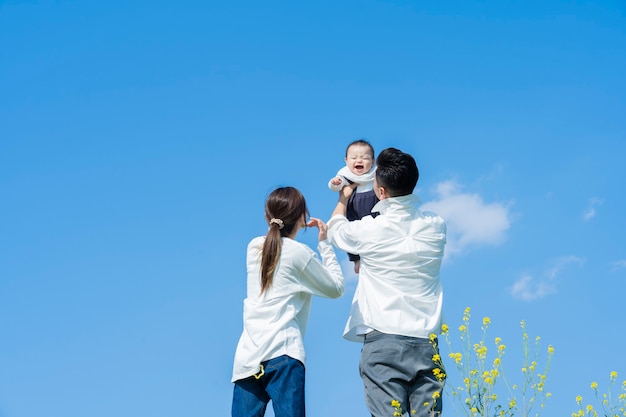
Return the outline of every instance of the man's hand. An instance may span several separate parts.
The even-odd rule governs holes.
[[[345,216],[347,211],[347,204],[351,195],[353,194],[354,190],[358,185],[353,183],[342,188],[339,192],[339,200],[336,207],[332,213],[331,217],[338,214]]]
[[[344,186],[340,192],[339,200],[345,199],[346,204],[353,193],[358,184],[354,183],[352,183],[352,184]]]

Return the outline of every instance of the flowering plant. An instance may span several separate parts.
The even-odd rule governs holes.
[[[541,338],[536,336],[533,344],[526,330],[526,322],[521,320],[523,357],[520,384],[512,384],[505,372],[503,359],[507,349],[500,337],[495,337],[492,350],[487,345],[487,330],[492,320],[488,317],[482,318],[481,337],[477,342],[472,340],[470,328],[470,314],[471,310],[468,306],[464,311],[463,323],[458,327],[460,346],[456,347],[451,338],[451,333],[448,324],[442,324],[441,332],[449,350],[447,357],[454,363],[458,375],[448,376],[440,353],[435,353],[432,358],[436,366],[432,373],[444,387],[444,393],[450,395],[457,416],[480,417],[490,416],[497,417],[530,416],[535,408],[535,417],[539,415],[551,393],[545,390],[545,385],[554,351],[553,345],[548,345],[545,357],[541,355],[540,342]],[[618,375],[616,371],[612,371],[609,376],[609,383],[605,392],[601,392],[597,382],[592,382],[590,387],[599,405],[583,404],[583,397],[579,395],[575,399],[578,409],[571,413],[571,417],[626,417],[626,379],[619,386],[619,393],[615,393]],[[432,412],[436,403],[443,395],[437,390],[431,400],[422,404]],[[405,412],[399,401],[394,400],[390,403],[394,410],[393,416],[404,416]],[[430,335],[432,345],[436,346],[437,335]],[[460,376],[460,381],[457,385],[451,380]],[[408,414],[416,414],[415,409]]]
[[[617,417],[626,416],[626,379],[621,383],[621,393],[615,397],[613,392],[618,376],[616,371],[611,371],[609,378],[609,384],[607,388],[607,392],[600,395],[598,383],[594,381],[590,386],[594,394],[596,401],[600,401],[600,412],[603,414],[598,414],[598,410],[590,403],[583,407],[583,400],[582,396],[576,396],[576,403],[580,409],[572,413],[572,417],[596,417],[600,415],[606,417]]]
[[[452,397],[456,414],[470,417],[487,416],[509,416],[520,415],[525,417],[531,415],[531,411],[538,406],[535,416],[538,416],[551,394],[544,389],[554,350],[553,346],[549,345],[541,368],[539,363],[542,359],[540,352],[540,337],[536,337],[532,344],[526,329],[525,321],[521,321],[523,356],[523,363],[521,369],[521,382],[513,385],[505,372],[503,359],[507,349],[501,338],[495,337],[492,350],[487,343],[487,330],[491,322],[490,317],[484,317],[482,321],[480,341],[471,340],[470,321],[470,307],[464,309],[463,324],[458,328],[460,343],[458,349],[452,341],[449,328],[445,323],[441,330],[449,350],[448,357],[453,361],[461,379],[459,385],[447,383],[444,390]],[[444,364],[441,357],[435,353],[432,360],[440,367],[434,371],[435,376],[442,381],[446,377]]]

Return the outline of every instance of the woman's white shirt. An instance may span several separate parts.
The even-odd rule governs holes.
[[[322,259],[307,245],[289,238],[282,238],[282,249],[271,287],[261,294],[260,276],[261,250],[265,237],[255,237],[247,246],[247,297],[244,301],[243,330],[236,350],[232,378],[232,382],[257,374],[260,370],[261,362],[283,355],[287,355],[304,363],[306,358],[303,340],[309,317],[312,295],[328,298],[339,298],[345,291],[343,274],[332,246],[327,240],[318,243],[318,250]]]

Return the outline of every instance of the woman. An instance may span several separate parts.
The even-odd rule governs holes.
[[[308,211],[305,200],[300,191],[292,187],[282,187],[271,192],[266,201],[265,217],[269,227],[267,235],[254,238],[247,246],[247,297],[244,301],[243,329],[235,355],[232,380],[235,384],[232,407],[232,417],[264,417],[267,404],[271,399],[276,417],[305,417],[305,351],[303,341],[309,316],[312,295],[338,299],[344,292],[344,282],[342,272],[333,249],[327,240],[327,225],[319,219],[312,218],[307,222]],[[318,228],[318,250],[321,256],[321,261],[313,250],[306,245],[295,240],[297,233],[306,226]]]

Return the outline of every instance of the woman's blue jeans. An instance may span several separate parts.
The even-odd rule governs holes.
[[[284,355],[262,363],[263,369],[262,375],[258,374],[235,382],[232,407],[232,417],[264,417],[268,402],[272,400],[275,417],[305,417],[305,367],[301,362],[288,356]]]

